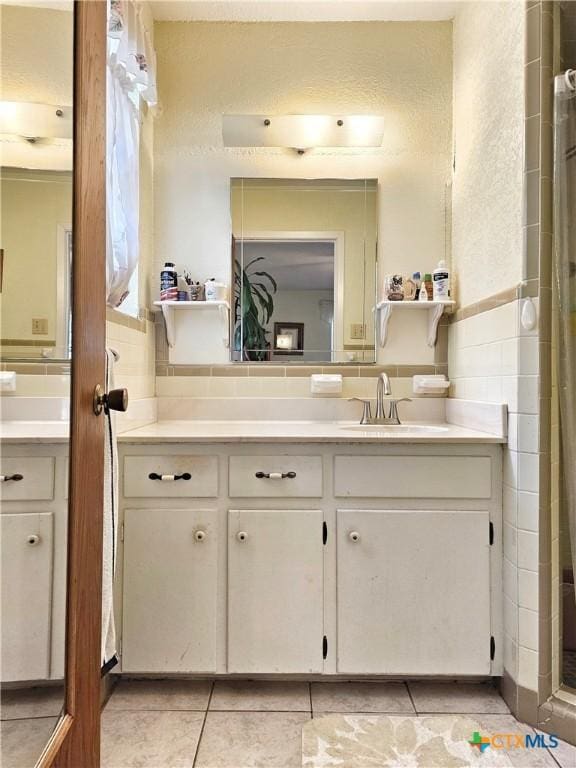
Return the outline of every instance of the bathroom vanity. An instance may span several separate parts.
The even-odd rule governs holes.
[[[58,680],[64,677],[64,641],[66,598],[66,569],[68,497],[68,437],[64,435],[67,424],[54,422],[32,428],[30,423],[16,427],[11,438],[6,434],[12,431],[3,424],[2,456],[0,462],[1,490],[0,539],[2,543],[2,584],[1,619],[3,630],[1,658],[2,683],[35,680]]]
[[[501,675],[502,662],[501,623],[501,438],[448,425],[437,432],[387,435],[332,423],[173,422],[155,424],[121,436],[120,456],[121,490],[121,537],[117,588],[118,622],[121,634],[121,672],[130,674],[336,675]]]
[[[450,424],[362,427],[352,422],[188,421],[170,420],[135,429],[119,436],[120,511],[115,602],[120,663],[114,672],[139,675],[177,675],[460,676],[501,674],[502,437]],[[63,674],[67,473],[65,424],[15,422],[3,425],[2,476],[21,474],[23,480],[2,482],[3,582],[19,586],[2,597],[2,621],[10,630],[2,646],[3,681],[60,679]],[[24,621],[13,621],[17,605],[28,605]]]

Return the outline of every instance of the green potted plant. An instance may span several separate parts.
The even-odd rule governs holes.
[[[243,268],[239,260],[235,259],[234,281],[235,285],[235,316],[234,351],[241,353],[242,360],[255,361],[263,361],[269,358],[270,342],[266,339],[269,332],[264,329],[272,317],[274,309],[273,295],[277,292],[277,284],[273,277],[266,271],[259,270],[254,266],[266,257],[261,256],[253,259]]]

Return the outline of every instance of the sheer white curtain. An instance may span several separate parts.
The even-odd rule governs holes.
[[[139,250],[139,165],[140,101],[144,100],[150,106],[156,105],[155,56],[149,32],[152,27],[147,6],[134,0],[111,0],[109,5],[107,91],[107,304],[118,308],[127,297],[131,278],[138,264]]]

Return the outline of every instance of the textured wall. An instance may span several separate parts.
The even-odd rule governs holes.
[[[459,303],[464,306],[514,286],[522,279],[523,141],[524,129],[523,50],[524,4],[516,2],[477,2],[463,4],[454,21],[454,129],[455,169],[453,185],[453,260],[457,281]]]
[[[229,177],[379,178],[379,255],[382,273],[432,268],[445,252],[445,185],[450,175],[452,70],[451,22],[411,23],[244,23],[164,22],[155,24],[161,114],[155,124],[154,165],[155,207],[155,272],[167,257],[197,274],[230,282],[230,240]],[[224,113],[272,114],[295,113],[376,113],[387,117],[383,146],[377,150],[353,151],[317,151],[301,157],[282,149],[223,149],[221,119]],[[422,326],[403,335],[395,351],[392,345],[380,356],[383,362],[433,362],[433,352],[425,345],[425,321],[421,317]]]

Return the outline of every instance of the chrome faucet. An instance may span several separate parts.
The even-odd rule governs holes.
[[[376,413],[372,418],[370,400],[366,400],[358,397],[349,398],[349,400],[358,401],[363,403],[363,413],[360,422],[361,425],[401,425],[398,413],[398,403],[403,402],[410,402],[410,398],[389,399],[390,406],[388,416],[385,415],[384,396],[391,396],[391,388],[389,376],[385,371],[379,375],[377,384]]]
[[[378,423],[386,418],[384,411],[384,395],[391,396],[391,389],[389,377],[386,372],[381,372],[378,378],[377,387],[377,396],[376,407],[375,422]]]

